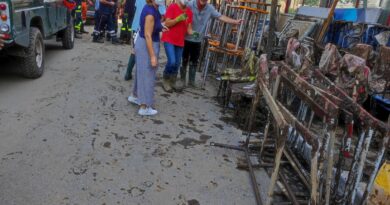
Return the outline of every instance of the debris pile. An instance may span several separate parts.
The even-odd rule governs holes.
[[[239,146],[211,143],[214,146],[243,151],[245,160],[238,163],[237,167],[249,170],[257,204],[365,204],[372,190],[379,168],[385,159],[389,141],[389,125],[378,119],[376,115],[367,111],[366,103],[379,95],[388,99],[390,68],[390,48],[384,45],[376,46],[365,44],[356,44],[352,49],[340,48],[336,44],[328,43],[324,46],[318,43],[324,36],[321,24],[327,19],[306,18],[298,16],[287,22],[282,31],[277,34],[278,39],[270,55],[257,55],[264,48],[269,37],[263,23],[247,27],[235,28],[224,25],[217,27],[213,26],[214,31],[221,31],[209,35],[205,58],[206,62],[203,69],[205,83],[207,74],[210,70],[218,73],[220,84],[217,97],[223,98],[223,108],[236,108],[235,118],[239,119],[241,113],[246,113],[245,127],[248,132],[246,140]],[[268,187],[264,187],[256,181],[255,169],[264,168],[269,174],[271,180]],[[237,15],[246,15],[244,11],[233,11],[238,8],[225,3],[226,14]],[[254,20],[266,17],[268,13],[255,10],[248,10]],[[233,103],[234,95],[240,96],[239,100],[250,99],[250,104],[245,107],[239,102]],[[261,190],[267,189],[268,197],[262,200],[259,190],[259,185]],[[257,36],[247,33],[260,27],[261,35]],[[256,120],[260,114],[263,120]],[[221,39],[216,43],[214,37]]]

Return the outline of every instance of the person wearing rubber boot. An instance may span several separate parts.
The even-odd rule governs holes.
[[[166,15],[165,26],[169,27],[169,31],[163,33],[161,39],[164,43],[164,47],[166,52],[167,59],[167,63],[164,70],[163,75],[163,87],[166,92],[171,92],[174,90],[178,92],[182,91],[184,87],[181,81],[176,82],[176,80],[182,57],[184,44],[184,39],[187,33],[192,34],[193,33],[191,23],[192,25],[192,12],[186,5],[184,0],[179,0],[178,2],[170,5],[167,10]]]
[[[132,32],[131,28],[131,24],[132,24],[135,11],[135,0],[125,0],[125,2],[123,4],[123,10],[122,25],[120,33],[120,39],[124,42],[130,45]]]
[[[208,4],[208,0],[193,0],[187,3],[187,5],[193,12],[193,17],[192,28],[194,32],[199,33],[199,35],[186,35],[185,42],[183,54],[183,59],[182,66],[180,70],[181,79],[185,84],[187,72],[187,66],[189,62],[189,86],[193,87],[197,87],[195,83],[196,73],[201,46],[201,41],[205,32],[208,21],[212,18],[220,20],[227,23],[234,24],[238,25],[242,23],[243,19],[236,20],[220,14],[212,5]]]
[[[100,24],[100,9],[99,11],[100,5],[100,0],[96,0],[95,3],[95,10],[94,21],[95,25],[94,26],[94,30],[92,34],[93,38],[93,42],[98,43],[104,43],[104,41],[102,37],[101,36],[101,31],[99,30]]]
[[[84,26],[85,26],[87,19],[87,15],[88,5],[93,6],[93,3],[89,0],[83,0],[81,6],[82,4],[82,19],[83,23],[82,24],[81,29],[80,29],[82,34],[88,34],[89,32],[85,30]]]
[[[107,33],[108,31],[110,37],[113,44],[118,44],[119,42],[116,36],[113,23],[113,13],[115,8],[115,1],[111,0],[100,0],[99,11],[99,16],[97,29],[95,29],[99,32],[94,33],[94,42],[96,38],[97,39],[101,38],[101,33],[104,29],[105,25],[106,27]]]
[[[83,26],[82,13],[82,0],[75,0],[76,4],[76,6],[74,12],[74,17],[75,19],[74,24],[75,34],[75,38],[79,38],[80,39],[82,38],[82,34],[81,30]]]

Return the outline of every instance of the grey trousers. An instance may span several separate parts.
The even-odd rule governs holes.
[[[148,53],[145,39],[139,36],[138,36],[135,42],[135,48],[134,46],[135,51],[136,61],[136,72],[134,85],[133,90],[133,94],[138,97],[140,104],[144,104],[147,106],[154,106],[154,91],[155,87],[156,77],[157,68],[153,68],[151,65],[150,58]],[[155,54],[158,59],[160,48],[160,42],[153,42],[153,47]]]

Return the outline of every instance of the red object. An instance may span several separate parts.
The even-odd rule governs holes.
[[[87,2],[82,2],[81,6],[82,4],[82,20],[85,21],[86,21],[87,17]]]
[[[287,13],[285,14],[289,13],[290,3],[291,5],[291,0],[287,0],[286,3],[286,4],[285,8],[284,13]]]
[[[6,40],[8,39],[12,39],[11,38],[10,34],[1,34],[5,37],[2,38]]]
[[[1,18],[4,22],[5,21],[8,19],[7,15],[3,14],[2,13]]]
[[[387,26],[390,26],[390,13],[387,20]]]
[[[66,8],[70,11],[71,11],[76,7],[76,3],[74,1],[64,0],[63,1],[63,3]]]
[[[169,28],[169,31],[163,32],[161,41],[165,42],[170,43],[176,46],[184,47],[184,41],[185,37],[187,34],[187,28],[190,23],[192,23],[192,19],[193,13],[188,7],[184,10],[188,17],[187,20],[180,22]],[[180,15],[184,13],[185,12],[181,9],[177,3],[175,3],[170,5],[167,9],[165,17],[170,19],[174,19]]]
[[[0,4],[0,10],[6,10],[7,8],[6,4]]]

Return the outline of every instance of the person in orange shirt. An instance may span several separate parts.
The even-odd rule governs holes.
[[[81,26],[81,32],[84,33],[88,34],[90,32],[87,32],[84,28],[85,22],[86,24],[87,18],[88,4],[92,6],[95,4],[89,0],[83,0],[81,4],[81,11],[83,24]]]

